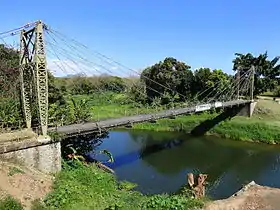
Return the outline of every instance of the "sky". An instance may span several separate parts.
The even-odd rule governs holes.
[[[232,1],[218,0],[207,1],[169,0],[81,0],[77,1],[71,0],[50,0],[46,1],[30,0],[28,2],[20,0],[1,0],[0,27],[0,32],[15,28],[36,20],[41,20],[52,28],[84,44],[90,49],[95,50],[137,71],[158,62],[166,57],[173,57],[188,64],[194,69],[201,67],[208,67],[214,69],[220,69],[232,74],[232,61],[236,52],[243,53],[252,53],[256,55],[268,51],[268,56],[273,57],[279,55],[280,29],[279,25],[280,15],[279,11],[280,5],[280,0],[260,0],[256,1],[250,0],[236,0]],[[112,64],[110,68],[113,72],[118,72],[118,67]],[[54,63],[50,63],[51,68]]]

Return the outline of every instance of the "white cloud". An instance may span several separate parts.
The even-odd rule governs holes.
[[[90,66],[86,65],[82,63],[78,63],[77,61],[66,60],[50,59],[47,63],[48,68],[55,76],[60,77],[66,76],[69,75],[74,75],[81,74],[89,76],[95,76],[99,75],[103,73],[107,73],[106,71],[102,71],[102,70],[100,67],[92,65]]]
[[[112,68],[111,66],[111,70],[117,70],[119,68],[117,66],[113,66]]]
[[[115,76],[124,77],[135,76],[135,72],[126,68],[122,68],[121,66],[117,66],[109,64],[102,63],[102,64],[93,63],[85,65],[85,64],[78,61],[73,61],[65,59],[65,60],[52,59],[48,59],[47,63],[48,69],[55,75],[53,76],[61,77],[69,75],[74,75],[81,74],[89,76],[98,76],[102,74],[107,74]]]

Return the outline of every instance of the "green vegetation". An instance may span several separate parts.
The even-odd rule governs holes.
[[[227,138],[236,140],[249,141],[260,142],[272,144],[280,144],[280,125],[279,121],[280,117],[280,104],[272,100],[272,97],[267,99],[261,99],[259,100],[254,114],[252,118],[241,117],[237,116],[229,120],[221,122],[217,125],[207,132],[207,134],[212,135],[218,135]],[[164,119],[160,120],[156,123],[148,123],[138,124],[133,127],[136,129],[143,129],[159,131],[181,131],[189,133],[193,129],[204,121],[214,119],[219,113],[205,113],[188,116],[182,116],[175,119]]]
[[[195,70],[185,63],[177,60],[174,58],[168,57],[163,60],[143,70],[139,78],[133,77],[123,78],[107,75],[103,75],[92,77],[87,77],[81,74],[62,78],[56,78],[49,71],[49,125],[56,126],[68,124],[99,120],[137,114],[148,113],[176,107],[184,107],[191,104],[209,101],[212,97],[216,100],[227,100],[235,97],[235,90],[233,86],[235,83],[235,76],[229,75],[219,69],[200,68]],[[1,102],[0,123],[2,129],[23,127],[24,123],[20,101],[19,80],[13,78],[19,78],[19,60],[18,52],[1,44],[0,49],[1,58],[0,63],[0,94]],[[255,57],[251,54],[237,54],[233,62],[233,70],[240,69],[240,73],[241,77],[254,65],[256,69],[255,74],[255,95],[269,91],[277,95],[279,94],[279,79],[280,69],[278,63],[279,57],[269,60],[267,53],[261,54]],[[38,122],[36,115],[35,101],[32,98],[33,125],[36,126]],[[240,94],[245,96],[249,93],[241,90]],[[219,95],[224,89],[229,90]]]
[[[154,208],[159,209],[191,209],[194,207],[200,207],[203,205],[203,201],[191,198],[187,195],[164,195],[146,196],[136,191],[131,190],[135,185],[125,182],[118,183],[113,175],[102,171],[93,165],[91,166],[85,166],[76,161],[75,166],[70,167],[65,164],[63,170],[57,176],[54,183],[54,189],[45,199],[42,203],[36,202],[36,209],[66,209],[64,210],[76,209],[150,209]]]
[[[15,200],[13,197],[9,196],[5,197],[4,199],[0,200],[0,210],[23,210],[23,208],[19,201]]]
[[[219,135],[219,136],[231,139],[248,141],[261,142],[273,144],[275,143],[279,144],[280,134],[280,130],[279,132],[280,125],[274,125],[267,122],[263,122],[260,120],[255,119],[255,120],[246,119],[245,121],[243,117],[237,117],[229,121],[222,122],[206,133],[212,135]],[[204,114],[200,115],[194,115],[190,117],[179,117],[174,120],[168,119],[164,119],[154,124],[149,124],[147,123],[135,125],[135,129],[145,129],[159,131],[182,131],[187,132],[191,131],[194,127],[198,125],[204,121],[215,117],[218,114]]]
[[[233,70],[236,70],[235,71],[239,68],[241,76],[244,72],[248,71],[253,65],[255,68],[255,72],[254,77],[255,75],[254,86],[254,95],[258,95],[268,91],[269,90],[273,92],[275,92],[279,85],[280,66],[278,63],[280,57],[278,56],[270,60],[268,59],[268,55],[266,51],[265,53],[263,53],[258,56],[254,56],[250,53],[245,54],[237,53],[236,52],[236,57],[233,61]]]
[[[8,176],[12,176],[16,174],[22,174],[25,172],[20,169],[16,167],[11,167],[9,171]]]
[[[80,75],[62,78],[56,78],[49,72],[49,124],[55,126],[147,113],[151,113],[175,107],[185,107],[191,104],[208,101],[213,97],[218,100],[226,100],[234,98],[236,89],[232,88],[236,81],[236,76],[229,75],[219,69],[202,68],[194,70],[188,65],[173,58],[165,58],[164,60],[143,70],[139,78],[123,78],[107,75],[101,75],[97,77],[87,77]],[[203,205],[201,200],[191,199],[188,194],[145,196],[138,192],[131,190],[134,186],[128,183],[118,183],[113,175],[104,172],[94,166],[84,166],[73,160],[71,167],[67,165],[56,177],[53,190],[45,199],[44,203],[36,202],[33,209],[176,209],[189,209]],[[269,102],[262,99],[256,114],[253,118],[235,117],[230,120],[222,122],[208,131],[208,133],[241,140],[259,141],[269,143],[279,143],[280,136],[279,109],[279,104],[271,100]],[[19,79],[18,52],[0,44],[0,130],[24,127],[23,113],[22,115],[19,87]],[[233,62],[233,70],[239,69],[241,77],[253,66],[255,66],[254,95],[256,96],[269,91],[274,96],[280,96],[280,67],[277,63],[280,58],[268,59],[267,52],[256,57],[249,53],[247,54],[237,54]],[[204,113],[199,115],[179,117],[174,120],[169,119],[161,120],[154,124],[148,123],[135,125],[134,129],[164,130],[189,132],[198,124],[207,120],[215,118],[219,113]],[[21,209],[18,202],[9,197],[0,202],[0,208],[11,209]],[[32,111],[36,117],[35,100],[32,98]],[[249,91],[240,91],[240,95],[247,97]],[[90,149],[75,145],[74,150]],[[36,126],[38,119],[33,116],[32,123]],[[224,89],[228,89],[227,93],[220,94],[216,97]],[[11,175],[19,171],[11,170]],[[79,150],[78,154],[85,154]],[[60,139],[55,133],[53,135]]]

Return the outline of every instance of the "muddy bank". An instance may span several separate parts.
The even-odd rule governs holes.
[[[0,200],[8,195],[10,195],[21,203],[24,209],[30,209],[33,201],[35,200],[44,198],[48,192],[50,192],[52,184],[54,177],[47,175],[35,170],[24,167],[18,164],[9,163],[0,161]]]
[[[220,200],[215,201],[207,203],[203,209],[204,210],[260,210],[280,210],[280,189],[263,186],[256,184],[252,182],[234,195],[226,199]]]

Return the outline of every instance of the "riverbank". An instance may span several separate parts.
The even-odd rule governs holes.
[[[6,178],[9,179],[5,185],[1,176],[0,189],[6,189],[7,193],[1,197],[0,205],[0,209],[18,210],[23,209],[43,210],[50,209],[63,209],[67,210],[74,209],[119,209],[148,209],[152,208],[157,209],[192,209],[195,207],[203,207],[203,201],[190,198],[185,195],[162,195],[146,196],[136,191],[131,190],[136,186],[134,184],[126,182],[117,182],[114,176],[103,171],[93,165],[87,167],[78,163],[71,167],[64,164],[64,167],[62,171],[56,175],[53,185],[52,190],[47,189],[48,194],[38,193],[35,189],[42,187],[42,183],[33,184],[20,180],[23,182],[17,184],[17,188],[12,190],[10,188],[11,183],[11,179],[16,179],[19,175],[24,176],[27,180],[34,176],[28,172],[28,174],[22,169],[16,173],[10,175],[6,174]],[[32,194],[37,193],[36,197],[26,198],[26,193],[21,193],[23,188],[27,188],[29,187],[33,188],[28,192]]]
[[[212,128],[204,134],[207,135],[215,135],[226,138],[236,140],[258,142],[266,143],[271,144],[280,144],[280,125],[279,121],[280,117],[280,106],[278,103],[271,100],[259,99],[253,117],[249,118],[237,116],[229,120],[221,122],[213,127],[212,124],[215,117],[219,114],[215,113],[203,113],[198,115],[182,116],[175,119],[164,119],[160,120],[155,123],[146,123],[134,125],[134,129],[146,130],[161,131],[180,131],[189,133],[197,126],[204,122],[208,122],[203,125]]]
[[[27,209],[37,210],[58,209],[63,209],[67,210],[74,209],[160,209],[190,209],[215,210],[223,209],[224,210],[261,209],[265,210],[280,209],[280,204],[279,199],[280,193],[280,189],[254,184],[247,185],[235,195],[222,200],[210,201],[195,200],[181,195],[163,195],[145,196],[138,192],[131,190],[135,185],[123,182],[118,184],[114,176],[104,172],[94,166],[88,167],[77,165],[75,169],[66,167],[57,175],[53,185],[53,189],[51,190],[49,181],[54,177],[46,175],[48,182],[42,180],[42,174],[39,182],[34,182],[34,174],[39,172],[27,170],[17,166],[1,162],[1,180],[0,184],[1,192],[0,209],[18,210]],[[3,173],[4,168],[7,173],[4,178]]]
[[[54,191],[49,194],[46,198],[45,203],[47,207],[54,207],[60,209],[77,209],[82,207],[85,209],[113,209],[117,208],[128,209],[144,209],[153,208],[157,209],[164,208],[170,209],[175,208],[180,209],[189,209],[202,206],[202,201],[192,199],[181,195],[166,195],[146,196],[136,191],[131,190],[136,186],[133,183],[123,182],[118,183],[113,175],[104,172],[94,166],[87,167],[79,165],[74,169],[65,167],[57,177],[54,183]]]

